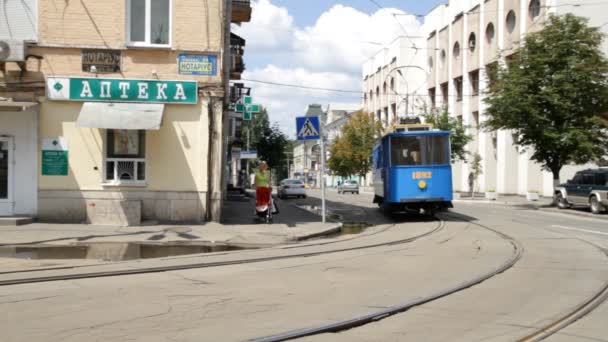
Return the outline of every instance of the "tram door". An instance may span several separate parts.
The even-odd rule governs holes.
[[[9,216],[13,214],[12,182],[13,166],[13,142],[11,137],[4,137],[0,136],[0,216]]]

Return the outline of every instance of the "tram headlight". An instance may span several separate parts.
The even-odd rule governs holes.
[[[427,185],[426,181],[422,180],[421,179],[418,183],[418,187],[423,190],[426,189]]]

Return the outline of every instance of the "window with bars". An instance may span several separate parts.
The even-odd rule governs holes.
[[[146,180],[145,141],[146,134],[144,130],[107,130],[106,135],[106,152],[104,176],[104,183],[115,185],[144,185]]]

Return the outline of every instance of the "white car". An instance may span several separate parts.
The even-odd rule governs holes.
[[[292,196],[300,198],[306,198],[306,190],[303,181],[296,179],[285,179],[280,182],[278,190],[278,197],[282,199],[287,197]]]

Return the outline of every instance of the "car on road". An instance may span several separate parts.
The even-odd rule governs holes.
[[[286,198],[291,196],[301,198],[307,198],[306,191],[304,182],[298,179],[285,179],[280,182],[278,189],[278,197],[282,199]]]
[[[355,194],[359,194],[359,186],[357,182],[353,180],[346,180],[338,186],[337,190],[339,194],[349,192]]]
[[[591,169],[580,171],[575,174],[574,178],[561,185],[555,192],[555,201],[560,209],[566,209],[575,206],[582,206],[589,207],[594,214],[600,214],[608,209],[608,168],[601,168],[599,169]]]

